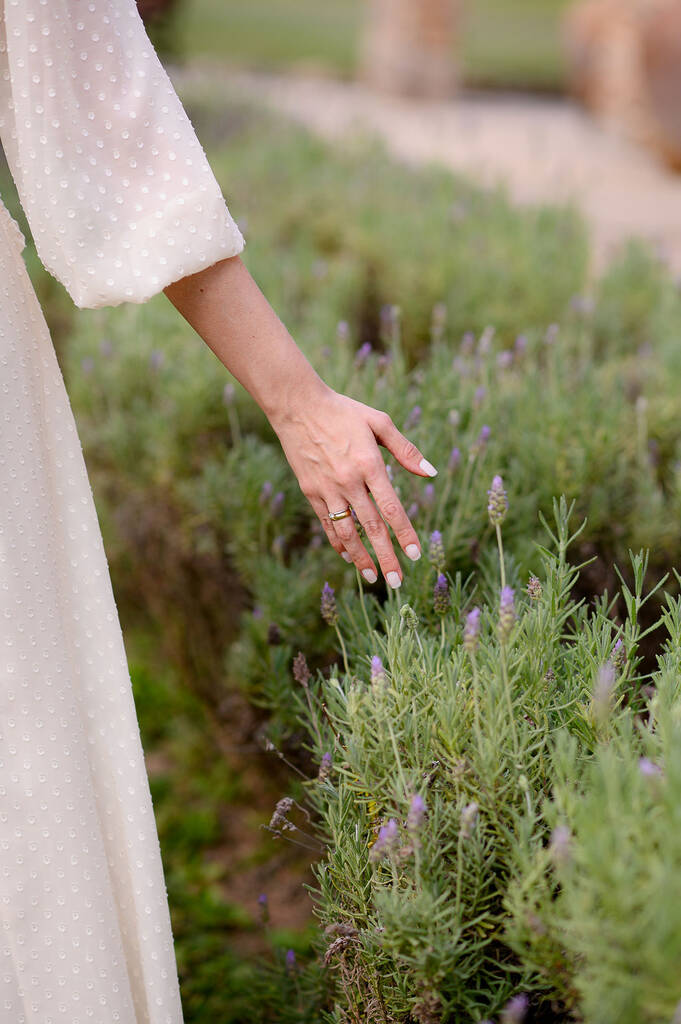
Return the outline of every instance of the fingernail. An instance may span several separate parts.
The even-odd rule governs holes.
[[[386,578],[387,582],[391,588],[396,589],[400,587],[402,582],[398,572],[392,571],[387,573]]]
[[[372,568],[367,568],[362,571],[362,575],[366,580],[368,582],[372,584],[376,582],[377,578],[377,574]]]
[[[352,559],[350,555],[347,551],[343,551],[342,553],[341,551],[341,556],[347,563],[351,563]]]
[[[421,552],[419,548],[416,544],[412,543],[405,548],[405,552],[411,560],[418,560],[421,556]]]
[[[438,472],[435,468],[429,461],[424,458],[422,458],[419,464],[419,468],[430,476],[432,477],[436,476]]]

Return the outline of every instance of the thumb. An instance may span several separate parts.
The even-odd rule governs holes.
[[[433,477],[437,475],[437,469],[425,458],[417,447],[397,428],[388,414],[376,410],[370,424],[375,435],[380,444],[387,448],[400,464],[407,470],[420,476]]]

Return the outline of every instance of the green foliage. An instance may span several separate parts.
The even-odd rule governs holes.
[[[327,856],[316,866],[318,913],[330,936],[326,954],[335,984],[336,1004],[352,1020],[479,1021],[504,1010],[509,1000],[527,994],[539,1019],[569,1019],[571,1011],[587,1021],[668,1021],[681,998],[678,889],[681,702],[678,689],[680,604],[670,597],[663,618],[670,636],[658,670],[641,675],[642,610],[658,588],[643,592],[648,559],[632,555],[632,588],[621,582],[627,616],[618,623],[607,595],[590,607],[572,596],[580,572],[566,558],[581,529],[570,537],[568,504],[556,504],[549,546],[537,549],[543,568],[528,593],[514,572],[515,620],[510,634],[500,631],[499,594],[508,570],[501,547],[501,580],[477,586],[454,581],[453,613],[436,625],[405,611],[420,587],[416,579],[384,609],[374,630],[365,629],[352,606],[373,602],[364,595],[346,598],[340,628],[349,652],[350,672],[319,675],[297,702],[321,761],[324,752],[333,751],[332,773],[308,783],[308,799],[317,812]],[[472,602],[482,609],[479,633],[465,640]],[[414,817],[414,793],[425,802],[425,814]],[[331,945],[338,933],[348,936],[344,945]],[[435,570],[421,565],[420,574],[433,577]],[[377,655],[383,670],[368,668]]]

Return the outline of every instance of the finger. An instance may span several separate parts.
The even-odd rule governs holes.
[[[389,586],[394,589],[398,588],[402,582],[402,571],[391,542],[387,527],[371,497],[365,492],[358,492],[351,497],[352,504],[371,544],[382,571]]]
[[[331,522],[328,517],[327,509],[325,503],[320,499],[308,498],[313,509],[317,515],[320,522],[331,545],[338,554],[347,562],[352,563],[352,558],[348,551],[346,551]]]
[[[432,477],[437,476],[437,470],[422,454],[418,448],[395,426],[389,415],[381,411],[375,410],[369,420],[370,425],[378,441],[391,452],[400,464],[406,469],[418,475]]]
[[[327,519],[329,510],[338,511],[346,507],[350,503],[338,494],[326,500],[325,517],[330,523],[343,547],[349,554],[364,578],[370,583],[374,583],[378,579],[376,568],[370,555],[360,538],[351,515],[335,521]]]
[[[373,474],[367,477],[367,484],[375,501],[379,511],[385,522],[389,525],[405,554],[414,562],[421,557],[421,546],[416,532],[388,477],[384,464],[380,470],[376,470]]]

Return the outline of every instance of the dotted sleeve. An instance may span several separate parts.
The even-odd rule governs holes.
[[[245,244],[192,125],[148,37],[134,0],[0,0],[0,138],[41,260],[47,270],[65,286],[77,307],[114,306],[126,301],[142,303],[172,282],[240,252]]]

